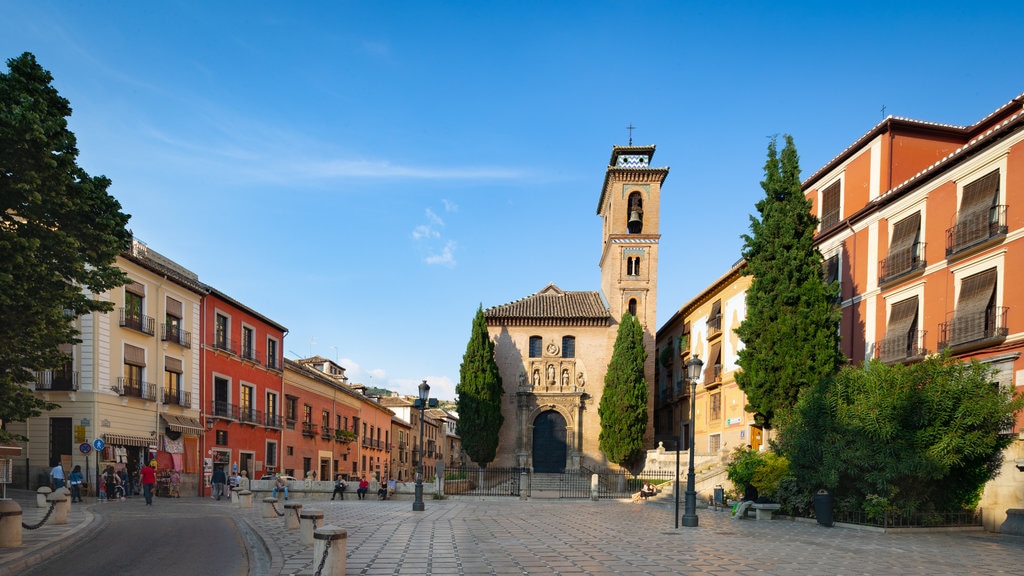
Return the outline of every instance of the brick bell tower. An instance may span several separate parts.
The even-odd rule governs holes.
[[[661,187],[669,171],[668,167],[655,168],[650,166],[656,146],[614,146],[606,172],[596,214],[602,218],[601,289],[616,325],[611,328],[608,341],[609,351],[613,348],[617,332],[617,324],[624,313],[629,312],[638,318],[644,329],[644,344],[647,354],[644,371],[648,387],[648,421],[645,445],[652,447],[654,434],[653,405],[655,378],[655,350],[657,283]]]

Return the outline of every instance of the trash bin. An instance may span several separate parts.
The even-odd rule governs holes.
[[[724,488],[717,484],[714,488],[714,506],[716,510],[724,507]]]
[[[826,489],[821,489],[813,496],[813,504],[816,518],[819,525],[829,527],[833,526],[833,515],[832,496]]]

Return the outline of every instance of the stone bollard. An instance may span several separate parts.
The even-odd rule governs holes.
[[[321,510],[310,509],[300,513],[300,541],[303,546],[312,546],[314,543],[313,535],[316,529],[323,525],[324,512]]]
[[[240,505],[239,495],[238,490],[231,490],[230,494],[230,498],[231,504],[235,507],[239,507]]]
[[[22,510],[18,503],[13,500],[0,500],[0,548],[10,548],[22,546]]]
[[[50,503],[54,505],[53,511],[51,517],[53,525],[64,525],[68,523],[68,514],[70,507],[69,500],[62,494],[56,493],[50,495],[48,499]]]
[[[286,502],[284,505],[284,517],[283,515],[285,529],[296,530],[300,527],[300,516],[302,507],[302,503],[292,502]]]
[[[600,491],[600,478],[598,474],[593,474],[591,481],[591,499],[598,502],[600,494],[599,489]]]
[[[248,490],[241,490],[239,493],[239,506],[242,508],[251,509],[253,505],[253,493]]]
[[[346,569],[347,530],[334,525],[328,525],[315,530],[313,535],[314,541],[313,566],[317,574],[324,576],[344,576]]]
[[[53,493],[52,496],[61,496],[64,498],[63,502],[58,500],[57,508],[63,507],[65,510],[65,514],[69,515],[71,510],[71,492],[69,488],[65,487],[57,488]]]
[[[519,480],[519,494],[520,500],[527,501],[528,485],[528,474],[524,471],[520,473]]]
[[[262,518],[276,518],[278,515],[276,509],[277,499],[272,497],[265,497],[263,501]]]
[[[37,495],[36,502],[38,508],[44,508],[48,507],[48,497],[51,495],[52,491],[48,486],[40,486],[37,490]]]

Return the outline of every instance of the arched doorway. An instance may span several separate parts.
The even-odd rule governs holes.
[[[538,415],[534,422],[532,454],[534,471],[540,473],[559,473],[564,471],[566,463],[567,452],[566,441],[566,420],[561,414],[553,410],[549,410]]]

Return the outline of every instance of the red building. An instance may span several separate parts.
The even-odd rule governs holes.
[[[205,486],[209,486],[209,477],[215,467],[223,467],[226,472],[245,471],[248,477],[255,478],[280,470],[283,396],[283,341],[287,329],[212,287],[208,287],[202,302],[201,404],[206,430],[203,440],[202,452],[204,459]]]

